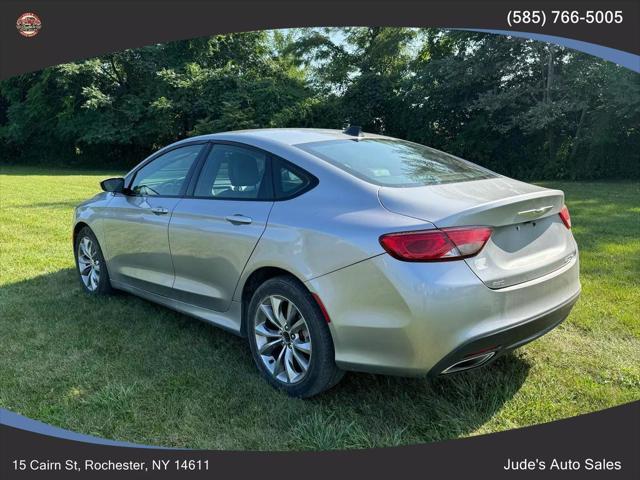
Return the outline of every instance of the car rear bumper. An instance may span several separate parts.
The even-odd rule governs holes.
[[[522,346],[538,338],[552,330],[566,319],[577,300],[580,294],[577,294],[562,305],[532,319],[491,332],[465,342],[438,362],[429,372],[429,376],[436,376],[442,374],[447,374],[479,367],[493,361],[503,354]]]
[[[489,363],[503,353],[535,339],[551,330],[566,318],[580,293],[578,256],[552,273],[528,282],[496,290],[487,288],[464,262],[420,263],[402,262],[384,254],[308,281],[307,286],[321,298],[331,319],[330,328],[333,337],[338,367],[349,370],[408,376],[434,375],[456,371],[451,366],[459,362],[485,355],[465,366],[475,367]]]

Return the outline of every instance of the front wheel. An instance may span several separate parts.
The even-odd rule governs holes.
[[[305,288],[296,281],[287,277],[277,277],[267,281],[256,290],[249,305],[247,320],[249,324],[248,332],[249,342],[254,360],[262,374],[272,386],[283,390],[291,396],[305,398],[318,394],[332,387],[342,378],[343,373],[335,364],[335,357],[332,339],[324,317],[313,298]]]
[[[78,232],[75,242],[75,257],[77,270],[82,287],[88,293],[96,295],[111,293],[111,287],[106,264],[100,247],[97,239],[89,227],[84,227]]]

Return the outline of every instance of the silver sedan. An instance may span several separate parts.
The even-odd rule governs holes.
[[[90,294],[104,294],[113,289],[124,290],[211,323],[247,338],[256,366],[269,383],[296,397],[309,397],[336,385],[345,370],[412,376],[447,374],[485,365],[501,355],[548,332],[565,319],[580,294],[578,254],[562,192],[513,180],[441,151],[398,139],[363,133],[356,126],[345,130],[269,129],[215,134],[186,139],[159,150],[123,177],[101,181],[103,192],[76,207],[73,231],[74,250],[81,286]]]

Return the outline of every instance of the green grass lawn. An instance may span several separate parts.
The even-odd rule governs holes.
[[[258,375],[245,341],[221,330],[124,293],[105,298],[92,298],[82,293],[74,271],[70,236],[73,206],[98,190],[98,181],[114,172],[49,174],[45,171],[4,167],[0,179],[0,315],[0,406],[41,421],[79,432],[145,444],[206,449],[253,449],[268,450],[350,448],[411,444],[493,432],[559,419],[640,399],[640,195],[638,183],[546,183],[565,191],[581,253],[583,295],[567,321],[551,333],[486,368],[430,381],[349,373],[338,387],[312,400],[294,400],[272,389]]]

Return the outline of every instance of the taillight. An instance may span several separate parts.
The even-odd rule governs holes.
[[[316,293],[312,293],[313,298],[315,299],[324,317],[327,324],[332,322],[331,321],[331,320],[322,300],[320,298]]]
[[[379,240],[384,249],[392,256],[403,261],[423,262],[456,260],[473,256],[480,252],[493,232],[490,227],[452,227],[440,229],[392,233],[381,236]]]
[[[571,219],[569,211],[566,205],[563,205],[563,207],[560,212],[559,215],[567,229],[571,229]]]

